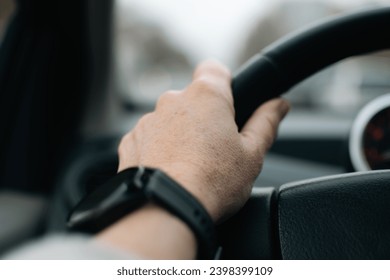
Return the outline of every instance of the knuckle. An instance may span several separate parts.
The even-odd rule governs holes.
[[[161,94],[156,103],[156,108],[160,108],[165,106],[169,106],[178,96],[178,92],[174,91],[167,91],[162,94]]]
[[[218,93],[219,93],[220,89],[217,83],[214,81],[212,79],[203,77],[193,81],[191,85],[191,89],[197,94],[214,95]]]
[[[218,76],[230,78],[231,74],[229,68],[224,65],[221,63],[215,60],[207,60],[201,63],[200,63],[196,69],[196,71],[198,75],[208,73]]]
[[[152,113],[148,113],[144,115],[138,120],[136,127],[136,129],[139,128],[145,127],[150,121],[150,120],[152,117]]]

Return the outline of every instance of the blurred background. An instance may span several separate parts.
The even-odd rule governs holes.
[[[333,0],[287,0],[283,1],[233,0],[229,1],[217,0],[210,1],[172,0],[161,1],[157,0],[140,1],[132,0],[116,0],[115,5],[116,22],[115,35],[115,51],[118,91],[126,102],[145,104],[153,103],[161,92],[171,88],[179,89],[185,86],[190,80],[192,69],[200,60],[211,57],[216,58],[229,66],[233,71],[254,54],[283,35],[319,19],[345,11],[383,4],[388,1],[362,0],[337,1]],[[290,94],[286,97],[291,100],[295,109],[322,109],[328,112],[353,115],[365,102],[390,89],[390,62],[388,54],[383,53],[372,56],[350,60],[330,68],[315,76],[293,90],[295,94]]]
[[[209,1],[205,0],[147,0],[143,1],[129,0],[114,0],[113,51],[113,91],[122,104],[130,108],[139,107],[151,108],[160,94],[169,89],[182,89],[191,79],[192,70],[199,61],[208,58],[216,58],[230,67],[233,72],[250,57],[275,40],[288,33],[322,18],[343,12],[370,6],[387,4],[388,0],[346,0],[342,1],[330,0],[232,0],[228,1],[218,0]],[[379,95],[390,91],[390,59],[388,53],[380,53],[368,57],[352,59],[334,66],[314,76],[292,90],[294,93],[286,96],[291,101],[295,110],[316,110],[317,114],[322,112],[350,116],[354,114],[368,101]],[[0,41],[4,29],[15,7],[13,0],[0,0]]]

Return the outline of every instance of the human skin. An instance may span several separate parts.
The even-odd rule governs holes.
[[[169,91],[163,94],[157,102],[155,110],[141,118],[135,128],[123,137],[118,149],[119,159],[119,171],[129,167],[140,166],[159,168],[182,185],[188,191],[201,202],[216,224],[228,218],[239,210],[249,198],[253,183],[261,170],[265,154],[272,144],[277,133],[278,126],[289,110],[289,104],[284,100],[279,98],[266,102],[258,108],[239,132],[235,123],[230,71],[226,67],[215,61],[205,61],[198,66],[194,72],[192,83],[182,91]],[[197,247],[195,236],[185,223],[159,206],[150,204],[126,216],[99,234],[96,239],[144,258],[159,259],[195,259]]]

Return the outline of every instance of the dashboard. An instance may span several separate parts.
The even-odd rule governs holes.
[[[383,169],[390,169],[390,94],[385,94],[374,99],[361,108],[354,116],[345,116],[334,114],[317,112],[317,113],[293,110],[280,127],[278,138],[265,160],[262,172],[255,182],[255,186],[279,186],[289,182],[324,176],[339,174],[346,172],[363,171]]]

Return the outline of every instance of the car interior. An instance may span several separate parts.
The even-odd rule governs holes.
[[[234,71],[232,85],[237,127],[241,127],[259,105],[272,98],[283,95],[299,104],[319,103],[304,110],[293,110],[281,126],[278,139],[266,157],[263,170],[255,182],[251,198],[241,211],[216,228],[224,259],[390,259],[390,144],[390,62],[389,58],[390,38],[390,6],[375,5],[350,11],[341,11],[301,28],[257,49],[257,53]],[[36,1],[16,0],[13,5],[13,11],[0,38],[0,221],[0,254],[31,239],[47,234],[67,232],[66,221],[69,212],[82,198],[116,174],[118,165],[117,146],[122,136],[134,126],[142,115],[153,109],[153,103],[142,99],[145,84],[133,82],[135,78],[155,80],[142,74],[149,62],[152,70],[164,77],[164,67],[186,77],[190,75],[191,61],[180,51],[172,51],[169,43],[150,24],[143,32],[128,24],[126,28],[132,32],[122,43],[115,39],[117,28],[116,17],[118,13],[115,1],[97,1],[85,0],[68,3],[61,1]],[[350,65],[362,62],[370,71],[368,82],[363,78],[358,85],[371,97],[361,97],[355,111],[349,111],[348,106],[353,107],[352,89],[345,86],[345,80],[352,79],[347,73]],[[324,77],[340,70],[338,89],[320,90],[318,84],[329,84]],[[132,48],[120,49],[123,44],[148,44],[158,49],[137,55]],[[340,106],[339,113],[326,111],[320,106],[328,98]],[[118,49],[134,61],[144,59],[144,64],[122,65],[127,58],[114,56]],[[139,100],[126,96],[126,88],[140,92]],[[152,44],[145,33],[156,34]],[[133,84],[125,84],[126,76]],[[119,71],[127,68],[127,75]]]

